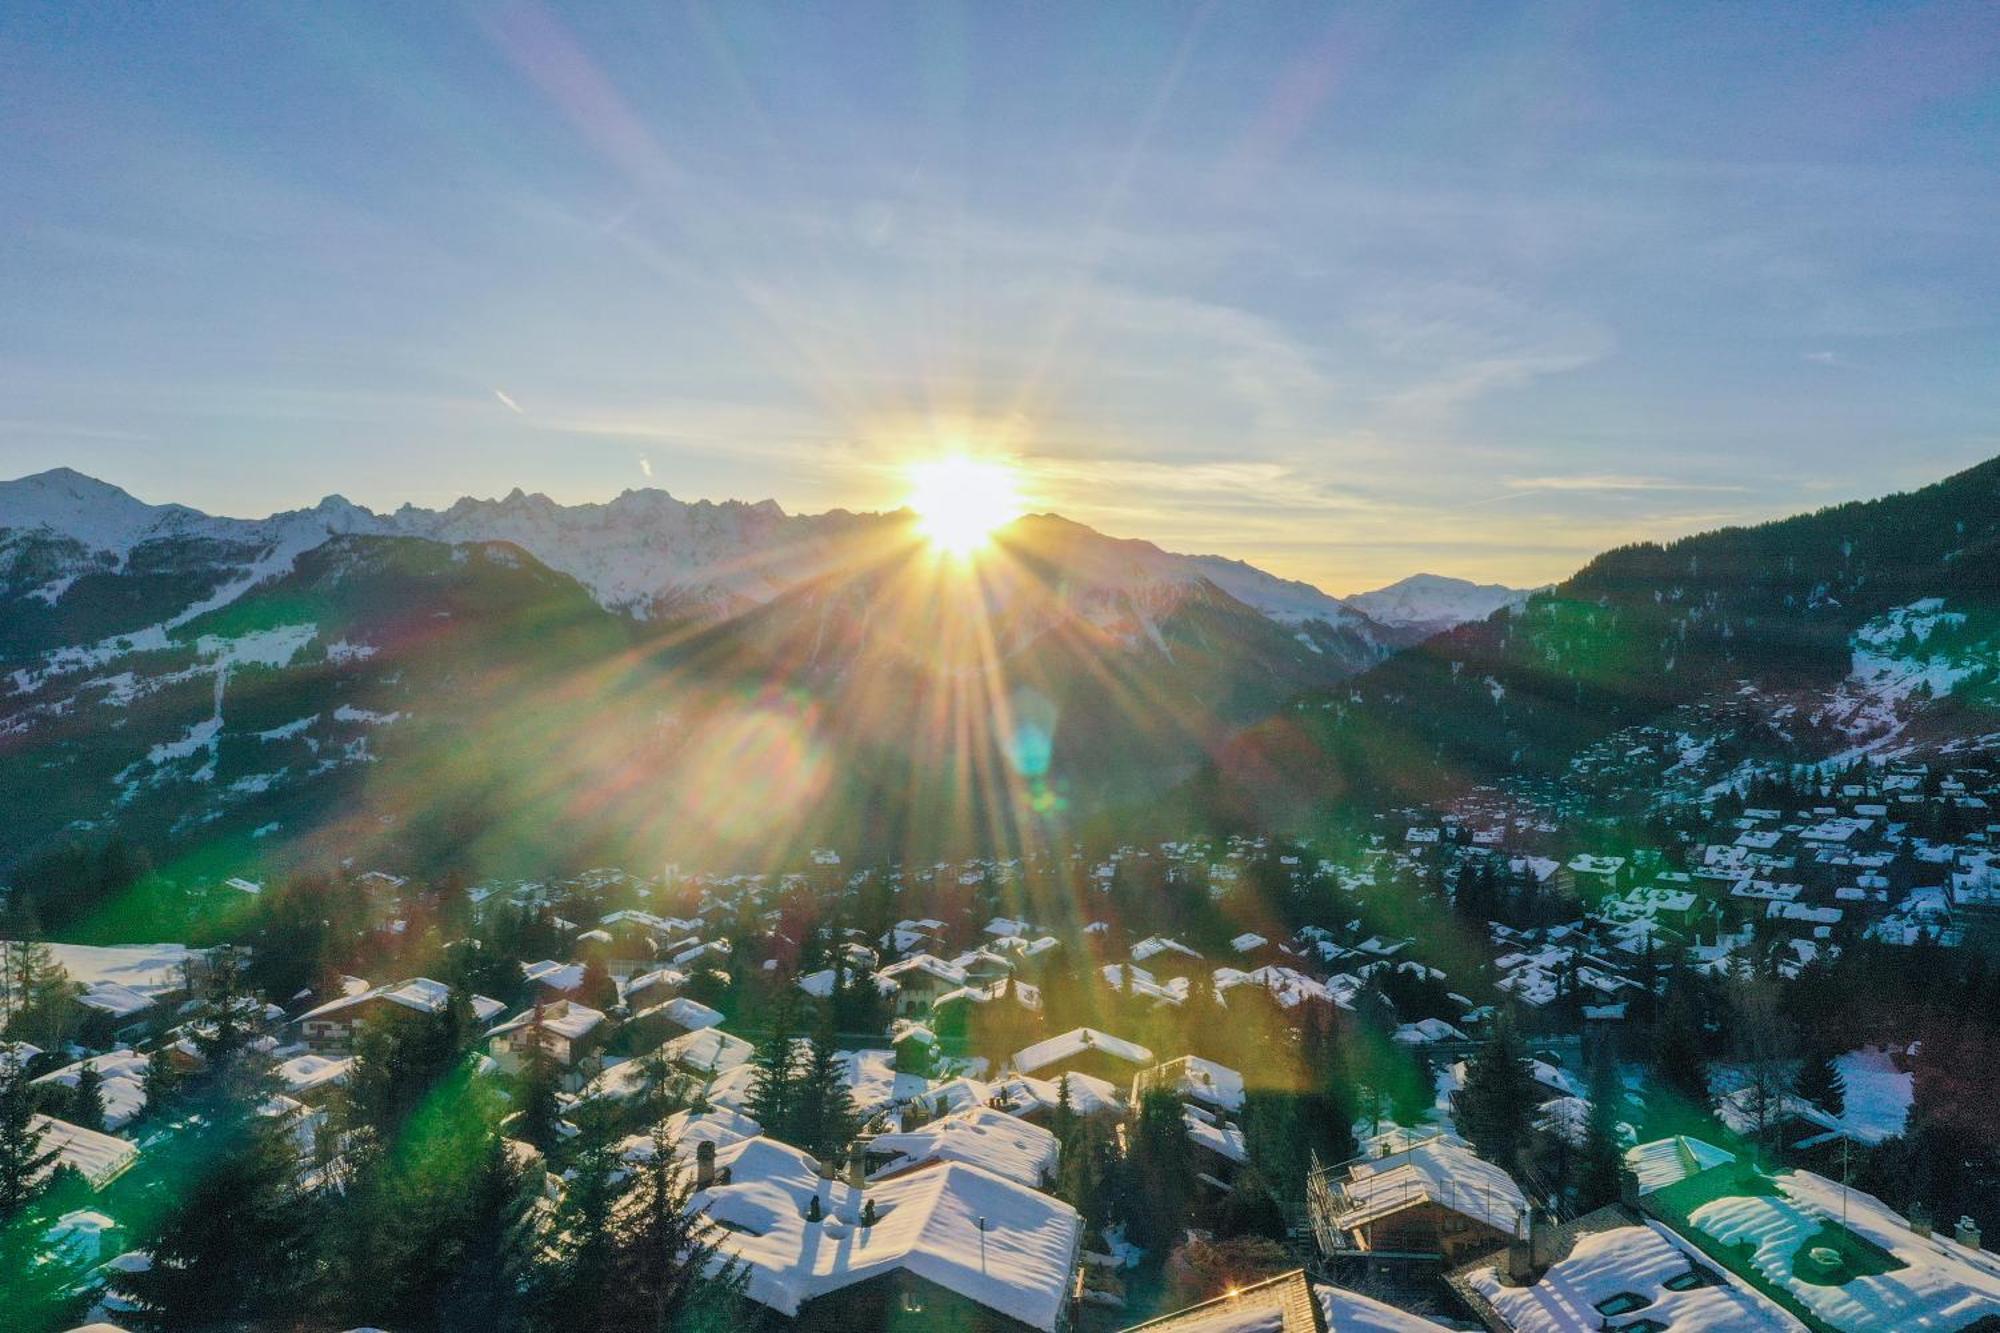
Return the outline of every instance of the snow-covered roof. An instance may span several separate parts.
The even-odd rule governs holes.
[[[1053,1133],[1018,1118],[983,1105],[970,1105],[907,1132],[877,1135],[867,1146],[871,1156],[887,1156],[890,1160],[873,1175],[891,1175],[932,1161],[956,1161],[976,1166],[1031,1188],[1039,1188],[1054,1176],[1059,1148]]]
[[[685,1163],[693,1161],[697,1144],[711,1141],[720,1149],[761,1135],[762,1127],[751,1117],[734,1109],[717,1107],[704,1112],[685,1110],[674,1113],[665,1120],[665,1135],[676,1159]],[[640,1133],[626,1137],[615,1146],[619,1157],[629,1163],[643,1163],[652,1160],[652,1134]]]
[[[1183,1119],[1188,1138],[1194,1143],[1235,1164],[1242,1164],[1248,1161],[1247,1141],[1241,1128],[1224,1122],[1194,1106],[1183,1107]]]
[[[864,1192],[820,1176],[814,1159],[793,1147],[759,1136],[719,1150],[716,1164],[729,1172],[729,1183],[696,1193],[692,1202],[721,1227],[720,1249],[748,1269],[747,1295],[789,1316],[816,1298],[900,1269],[1033,1328],[1053,1332],[1064,1313],[1082,1222],[1069,1205],[974,1166],[948,1161],[867,1186]],[[864,1197],[875,1204],[875,1225],[860,1225]],[[822,1221],[807,1222],[808,1203],[816,1194],[821,1201]]]
[[[719,1026],[724,1020],[724,1015],[711,1007],[684,996],[678,996],[638,1012],[634,1019],[659,1019],[669,1021],[689,1032]]]
[[[1905,1219],[1875,1197],[1809,1172],[1797,1171],[1777,1177],[1777,1195],[1723,1197],[1694,1208],[1687,1223],[1723,1246],[1750,1245],[1749,1262],[1768,1282],[1781,1287],[1829,1326],[1855,1333],[1884,1333],[1913,1329],[1959,1329],[2000,1315],[2000,1258],[1941,1236],[1917,1236]],[[1843,1224],[1847,1229],[1890,1254],[1900,1265],[1887,1272],[1853,1275],[1840,1285],[1819,1285],[1794,1276],[1800,1254],[1824,1228]]]
[[[43,1151],[55,1150],[57,1156],[44,1171],[52,1170],[60,1166],[69,1166],[79,1171],[92,1186],[100,1188],[128,1168],[138,1157],[138,1147],[127,1140],[88,1129],[50,1116],[37,1114],[31,1123],[42,1133],[41,1147]]]
[[[293,1021],[300,1023],[328,1017],[378,999],[421,1013],[434,1014],[442,1012],[449,1000],[451,988],[445,983],[422,976],[395,983],[347,993],[306,1012]],[[474,994],[468,1001],[477,1021],[487,1022],[506,1008],[500,1001]]]
[[[1689,1273],[1714,1274],[1713,1266],[1688,1250],[1683,1242],[1653,1222],[1587,1233],[1578,1238],[1570,1254],[1548,1268],[1540,1280],[1524,1286],[1504,1283],[1496,1263],[1467,1272],[1464,1282],[1492,1305],[1515,1333],[1565,1333],[1644,1320],[1670,1333],[1772,1333],[1799,1329],[1802,1325],[1774,1304],[1731,1277],[1715,1283],[1706,1276],[1687,1286]]]
[[[1677,1136],[1643,1143],[1627,1149],[1624,1155],[1626,1166],[1636,1174],[1641,1194],[1665,1188],[1703,1171],[1735,1160],[1735,1155],[1727,1150],[1689,1136]]]
[[[74,1090],[86,1066],[95,1069],[101,1080],[101,1095],[105,1126],[115,1131],[138,1117],[148,1103],[144,1083],[149,1058],[135,1051],[121,1050],[93,1056],[34,1079],[35,1085],[60,1085]]]
[[[748,1041],[714,1028],[708,1028],[683,1034],[665,1043],[661,1048],[668,1058],[691,1069],[722,1073],[747,1063],[755,1050]]]
[[[1342,1229],[1352,1229],[1417,1203],[1427,1200],[1511,1234],[1528,1205],[1518,1185],[1505,1170],[1478,1157],[1463,1141],[1444,1133],[1420,1140],[1401,1130],[1361,1145],[1366,1157],[1349,1164],[1348,1178],[1340,1185],[1347,1201],[1338,1218]]]
[[[1011,1113],[1027,1116],[1042,1108],[1052,1109],[1059,1105],[1064,1079],[1068,1084],[1071,1109],[1078,1115],[1108,1114],[1121,1115],[1125,1108],[1125,1101],[1118,1087],[1107,1080],[1073,1071],[1048,1079],[1016,1074],[991,1085],[993,1096],[1000,1097]]]
[[[536,962],[520,964],[526,980],[555,990],[572,991],[581,987],[585,966],[581,963],[564,963],[553,960],[541,960]]]
[[[541,1022],[545,1030],[570,1041],[576,1041],[588,1035],[604,1022],[605,1016],[602,1011],[571,1001],[558,1001],[540,1006]],[[534,1023],[537,1010],[531,1006],[516,1017],[491,1029],[486,1035],[490,1038],[529,1028]]]
[[[352,1058],[332,1059],[308,1052],[276,1065],[275,1073],[286,1084],[288,1091],[296,1094],[347,1081],[355,1062]]]
[[[153,1006],[156,1002],[155,998],[115,982],[103,981],[94,984],[75,1000],[80,1005],[119,1018],[131,1017]]]
[[[1018,1072],[1030,1074],[1090,1051],[1100,1051],[1138,1067],[1153,1063],[1153,1052],[1142,1046],[1089,1027],[1079,1027],[1029,1046],[1015,1053],[1012,1062]]]

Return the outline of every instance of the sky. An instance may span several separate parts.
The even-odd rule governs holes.
[[[83,6],[16,1],[0,8],[0,477],[71,465],[150,499],[254,516],[339,493],[376,508],[527,489],[576,503],[651,484],[686,498],[774,498],[790,510],[894,507],[911,459],[960,449],[1017,459],[1029,501],[1116,534],[1241,558],[1344,594],[1421,570],[1526,585],[1560,577],[1602,549],[1919,485],[2000,452],[2000,7],[1875,5],[781,3]]]

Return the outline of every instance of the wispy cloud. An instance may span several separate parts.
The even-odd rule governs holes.
[[[638,459],[638,464],[644,476],[650,480],[654,475],[652,463],[648,457],[641,455]]]
[[[1541,491],[1566,492],[1742,492],[1749,488],[1741,485],[1691,482],[1668,478],[1615,474],[1575,474],[1506,478],[1504,484],[1509,490],[1522,493]]]
[[[525,415],[524,411],[512,397],[503,390],[496,388],[493,392],[495,398],[504,406],[517,415]]]

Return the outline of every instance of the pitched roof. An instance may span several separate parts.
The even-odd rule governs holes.
[[[810,1155],[761,1136],[720,1149],[716,1164],[728,1170],[728,1182],[695,1194],[690,1207],[705,1208],[721,1229],[720,1248],[748,1269],[748,1296],[789,1316],[818,1297],[899,1269],[1039,1330],[1055,1330],[1067,1302],[1070,1274],[1081,1236],[1081,1219],[1068,1205],[977,1167],[949,1161],[869,1185],[865,1191],[822,1177]],[[864,1199],[876,1204],[873,1226],[859,1225]],[[819,1197],[822,1221],[806,1221],[809,1200]]]

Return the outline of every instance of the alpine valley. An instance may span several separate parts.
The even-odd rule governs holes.
[[[788,515],[773,503],[684,503],[658,490],[628,491],[606,504],[563,506],[535,494],[378,514],[339,499],[253,521],[142,502],[116,487],[62,468],[0,485],[0,867],[63,840],[120,834],[177,856],[280,859],[337,844],[419,863],[445,849],[495,869],[535,869],[543,830],[561,826],[566,859],[644,864],[707,853],[777,863],[811,845],[915,848],[1017,839],[1039,820],[1132,822],[1138,812],[1285,827],[1356,795],[1434,799],[1495,784],[1543,803],[1697,794],[1762,766],[1997,746],[1994,601],[2000,573],[2000,460],[1910,494],[1603,555],[1560,585],[1533,592],[1422,576],[1345,601],[1230,559],[1174,554],[1043,514],[1013,522],[974,573],[947,568],[912,535],[909,513]],[[939,595],[944,579],[975,579],[977,595]],[[660,771],[700,776],[667,785],[641,780]]]

